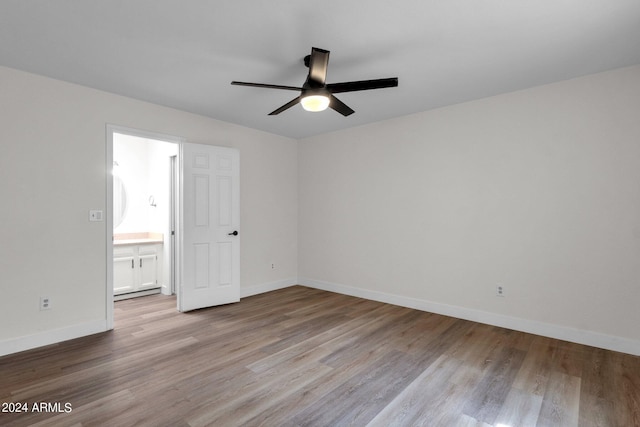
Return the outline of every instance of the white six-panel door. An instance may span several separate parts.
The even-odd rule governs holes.
[[[239,153],[237,149],[187,143],[182,143],[181,205],[182,227],[180,235],[182,245],[181,252],[180,284],[178,294],[178,311],[184,311],[240,301],[240,284],[239,187]]]

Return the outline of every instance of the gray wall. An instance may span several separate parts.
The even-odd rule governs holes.
[[[106,313],[106,241],[105,222],[88,222],[88,209],[105,209],[106,193],[106,123],[186,138],[187,142],[236,147],[241,151],[241,225],[242,229],[241,292],[244,296],[256,291],[295,283],[297,275],[297,146],[294,140],[127,98],[10,69],[0,67],[0,138],[2,151],[0,157],[0,289],[0,354],[98,331],[104,329]],[[43,295],[50,296],[53,308],[48,311],[39,311],[39,297]],[[278,267],[271,270],[272,261]]]
[[[302,140],[299,144],[299,281],[318,287],[393,302],[528,331],[640,353],[640,149],[640,65],[480,100]],[[507,290],[504,299],[494,296],[498,283]]]

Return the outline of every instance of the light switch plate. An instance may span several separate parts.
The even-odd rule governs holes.
[[[98,221],[103,221],[103,211],[101,210],[90,210],[89,213],[89,221],[93,221],[91,222]]]

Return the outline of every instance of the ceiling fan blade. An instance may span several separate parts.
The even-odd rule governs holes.
[[[330,95],[330,102],[329,107],[333,109],[341,114],[346,117],[354,113],[355,111],[349,107],[333,95]]]
[[[320,86],[324,86],[325,85],[330,52],[326,50],[313,47],[312,50],[309,62],[309,71],[308,80]]]
[[[268,84],[256,83],[233,81],[232,80],[231,85],[236,85],[253,87],[268,88],[274,89],[297,90],[299,91],[303,89],[299,87]]]
[[[268,114],[271,115],[276,115],[292,107],[300,102],[301,96],[299,96],[275,110]]]
[[[394,87],[398,87],[398,77],[388,78],[369,80],[356,81],[348,82],[327,84],[326,86],[329,91],[333,93],[338,93],[358,91],[376,89]]]

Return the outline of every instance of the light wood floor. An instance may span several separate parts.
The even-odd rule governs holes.
[[[519,426],[640,426],[640,358],[362,299],[297,286],[244,299],[240,303],[182,314],[175,312],[175,299],[159,295],[116,302],[116,329],[114,331],[0,358],[0,402],[21,402],[70,403],[70,413],[0,413],[0,426],[52,425],[57,426],[257,426]]]

